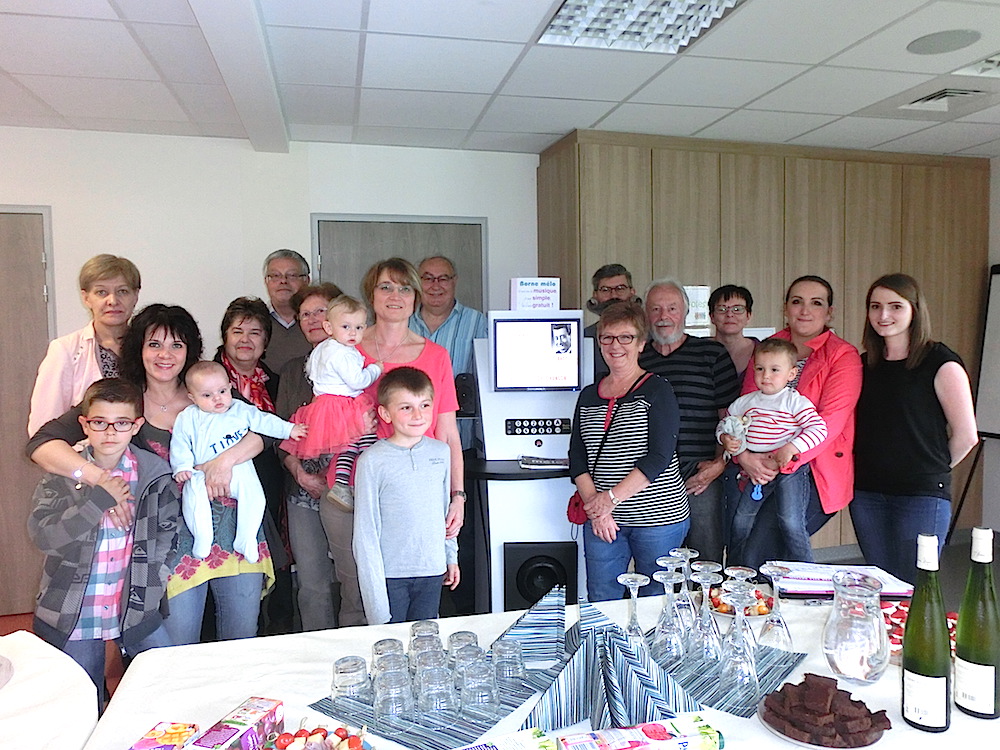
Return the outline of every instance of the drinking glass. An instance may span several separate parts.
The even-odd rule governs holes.
[[[469,665],[485,661],[485,653],[482,648],[477,645],[467,644],[459,648],[454,655],[454,677],[456,689],[461,690],[462,678],[465,670]]]
[[[491,654],[491,658],[498,686],[510,689],[518,689],[522,686],[525,675],[525,670],[522,647],[521,643],[515,640],[503,638],[494,642]]]
[[[690,650],[692,655],[712,664],[718,663],[722,656],[722,640],[720,631],[711,609],[711,587],[722,582],[722,576],[717,572],[697,571],[692,574],[692,580],[701,585],[702,593],[702,600],[698,612],[694,628],[691,632],[695,646]]]
[[[413,682],[415,694],[419,694],[421,683],[423,676],[428,669],[449,669],[447,656],[442,650],[428,650],[418,654],[416,658],[416,664]]]
[[[744,709],[756,706],[759,700],[760,685],[756,668],[754,644],[746,638],[744,626],[745,620],[744,610],[755,601],[755,596],[751,593],[743,591],[724,591],[720,599],[734,608],[734,622],[731,631],[734,635],[724,656],[720,673],[720,687],[724,694],[733,695],[735,707]]]
[[[380,674],[391,671],[398,671],[403,672],[409,676],[409,660],[404,654],[398,653],[390,653],[380,656],[374,663],[372,669],[372,679],[375,679]]]
[[[779,584],[781,579],[790,573],[789,568],[775,564],[765,564],[760,567],[760,573],[770,578],[772,585],[772,607],[764,622],[757,640],[758,644],[767,646],[785,651],[793,651],[793,642],[787,624],[780,611],[780,603]]]
[[[373,670],[380,657],[392,653],[404,654],[404,645],[401,640],[393,638],[387,638],[376,641],[373,645],[372,652],[372,660]]]
[[[405,716],[413,712],[414,700],[409,674],[393,671],[383,673],[377,676],[374,686],[374,713],[377,718],[393,716]]]
[[[639,573],[623,573],[618,576],[617,582],[629,589],[630,596],[629,611],[629,619],[626,629],[626,633],[629,637],[637,639],[644,642],[644,634],[639,624],[637,614],[637,603],[638,589],[648,584],[650,580],[649,576]]]
[[[372,701],[372,683],[366,668],[365,658],[358,656],[345,656],[335,661],[333,668],[332,698],[347,697],[368,703]]]
[[[454,654],[461,646],[468,645],[478,645],[478,635],[470,630],[452,632],[448,637],[448,648],[449,666],[454,667]]]
[[[695,548],[673,548],[669,552],[670,556],[677,557],[683,560],[683,568],[684,580],[681,585],[681,589],[677,596],[676,606],[683,620],[687,633],[693,628],[695,617],[695,609],[690,594],[687,583],[691,575],[690,561],[700,554]]]
[[[483,661],[478,661],[466,666],[462,675],[461,698],[461,705],[463,712],[468,710],[496,714],[499,709],[499,696],[494,671],[490,666]]]
[[[459,707],[458,697],[454,687],[453,677],[451,671],[445,668],[433,667],[423,671],[417,694],[417,710],[422,713],[432,713],[450,711],[457,711]]]
[[[677,571],[657,571],[652,574],[654,579],[664,586],[663,604],[650,647],[650,653],[654,660],[662,667],[669,670],[676,666],[683,658],[687,650],[685,632],[675,606],[674,586],[683,581],[683,574]]]
[[[410,630],[410,636],[411,640],[415,637],[421,635],[439,635],[439,623],[435,620],[421,620],[411,623]]]
[[[410,644],[409,656],[411,673],[416,671],[416,659],[419,654],[426,651],[443,651],[442,641],[438,635],[431,635],[419,635],[412,638]]]
[[[824,653],[832,670],[836,675],[856,684],[868,684],[876,682],[886,670],[889,662],[889,650],[887,632],[881,612],[880,601],[881,584],[877,579],[854,571],[838,570],[833,575],[835,596],[832,610],[824,627],[822,640]]]

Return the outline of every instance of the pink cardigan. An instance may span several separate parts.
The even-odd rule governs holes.
[[[812,472],[823,509],[827,513],[833,513],[847,506],[853,497],[854,489],[853,449],[855,424],[855,408],[860,395],[862,380],[862,363],[857,349],[828,329],[805,344],[813,351],[807,359],[800,377],[797,389],[800,394],[810,399],[827,424],[828,436],[824,442],[800,455],[800,462],[811,462]],[[747,393],[756,390],[753,375],[753,367],[749,367],[745,375],[742,392]],[[786,329],[775,334],[774,338],[791,339],[790,331]],[[794,466],[788,465],[786,472],[794,471]]]
[[[103,377],[97,354],[98,346],[94,326],[92,322],[84,328],[51,341],[44,359],[40,365],[31,397],[28,425],[29,438],[45,423],[63,414],[81,401],[84,393],[90,385]]]

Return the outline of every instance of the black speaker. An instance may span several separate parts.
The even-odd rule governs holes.
[[[554,586],[559,584],[567,586],[566,603],[576,603],[578,596],[578,548],[576,542],[509,542],[503,544],[504,588],[504,610],[527,609],[545,595]]]
[[[476,377],[473,373],[461,373],[455,378],[456,393],[459,404],[458,416],[476,416],[479,410],[478,403],[478,388]]]

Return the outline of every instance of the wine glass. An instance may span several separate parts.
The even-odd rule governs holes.
[[[789,568],[775,564],[765,564],[760,567],[760,573],[771,579],[772,585],[772,597],[773,601],[771,610],[766,617],[757,640],[758,644],[786,651],[793,651],[792,639],[787,624],[780,611],[779,581],[791,572]]]
[[[683,560],[683,566],[684,580],[681,585],[681,589],[677,596],[675,605],[683,620],[688,633],[693,626],[695,618],[695,610],[687,584],[691,574],[690,560],[699,556],[699,551],[694,549],[681,547],[669,550],[669,555]]]
[[[720,662],[722,655],[722,641],[719,629],[711,610],[710,601],[711,587],[722,581],[722,576],[716,571],[697,571],[692,574],[692,580],[702,586],[702,599],[692,636],[695,643],[690,652],[705,661],[715,663]]]
[[[651,655],[663,668],[670,669],[678,664],[683,658],[686,652],[685,632],[674,604],[674,586],[683,580],[683,575],[676,571],[655,571],[652,578],[664,585],[664,602],[650,648]]]
[[[734,635],[727,646],[720,674],[720,687],[724,694],[731,694],[735,700],[735,707],[745,709],[755,707],[759,700],[760,685],[756,668],[754,644],[746,638],[744,626],[745,620],[744,610],[755,601],[755,595],[745,591],[724,591],[721,597],[722,601],[733,607],[735,614],[734,622],[730,632]]]
[[[756,639],[751,624],[745,616],[740,618],[734,618],[733,623],[723,639],[723,659],[725,659],[730,641],[738,634],[736,628],[738,623],[743,632],[738,635],[756,648]],[[750,599],[745,606],[749,606],[756,602],[755,589],[755,584],[745,580],[731,579],[722,582],[722,589],[724,593],[731,593],[746,594]],[[745,611],[741,609],[740,614],[745,615]],[[723,597],[722,602],[728,603]]]
[[[618,583],[628,588],[630,593],[629,614],[629,619],[626,629],[626,633],[629,637],[638,639],[644,642],[644,634],[639,624],[637,614],[637,605],[638,589],[643,586],[648,585],[650,578],[644,574],[638,573],[624,573],[619,575],[617,579]]]
[[[726,567],[724,571],[725,575],[731,578],[742,581],[748,581],[757,574],[757,570],[753,568],[745,566],[734,565]]]

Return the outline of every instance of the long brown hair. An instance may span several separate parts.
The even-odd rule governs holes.
[[[884,339],[876,332],[871,324],[868,311],[873,291],[877,288],[885,288],[897,294],[910,304],[912,311],[912,318],[908,331],[908,354],[905,364],[905,369],[913,369],[920,364],[934,343],[930,337],[931,333],[930,319],[924,296],[917,281],[911,276],[901,273],[885,274],[871,284],[867,293],[865,306],[866,312],[862,343],[867,355],[867,361],[870,366],[875,366],[884,361],[885,349]]]

